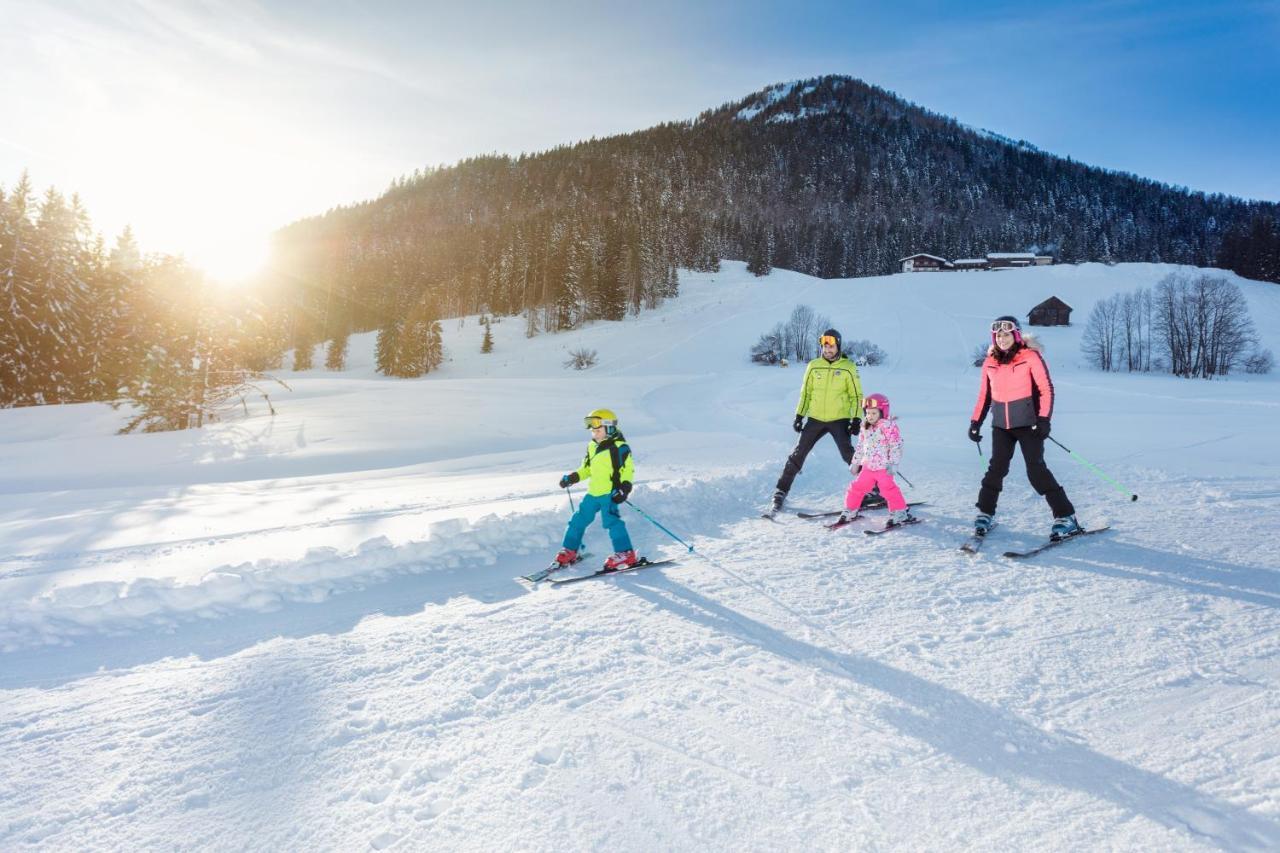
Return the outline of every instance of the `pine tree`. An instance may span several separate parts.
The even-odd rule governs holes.
[[[292,370],[297,371],[311,370],[314,365],[314,342],[308,334],[309,330],[301,329],[293,342],[293,359]]]
[[[341,334],[331,340],[327,345],[325,365],[328,370],[335,371],[341,371],[345,369],[349,338],[349,334]]]
[[[484,333],[482,341],[481,352],[485,354],[491,353],[493,349],[493,340],[490,325],[487,321],[484,325]]]
[[[24,172],[0,209],[0,293],[0,350],[0,406],[31,405],[36,401],[36,353],[30,348],[37,335],[40,310],[39,298],[34,284],[37,272],[36,228],[32,220],[33,206],[33,193],[28,173]]]
[[[400,321],[393,319],[386,322],[378,331],[375,347],[375,365],[378,372],[386,376],[401,376],[399,355],[400,347],[399,341],[401,328]]]

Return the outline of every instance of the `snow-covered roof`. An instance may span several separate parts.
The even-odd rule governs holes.
[[[925,253],[918,253],[902,258],[897,262],[901,263],[901,262],[915,258],[930,258],[945,263],[949,262],[944,258]]]
[[[987,264],[987,258],[967,258],[965,259],[958,259],[952,262],[957,265],[962,264],[972,265],[975,264]]]
[[[1036,256],[1032,253],[988,253],[986,257],[989,259],[1034,259]]]

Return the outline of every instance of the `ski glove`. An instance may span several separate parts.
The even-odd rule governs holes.
[[[861,419],[857,418],[854,418],[850,420],[848,427],[848,433],[851,437],[856,436],[860,433],[861,423]]]
[[[797,414],[793,422],[793,430],[798,433],[802,432],[804,425],[804,416]]]
[[[626,501],[632,489],[632,483],[623,481],[618,489],[614,490],[611,495],[611,500],[616,504],[620,504]]]
[[[970,425],[968,431],[968,436],[970,440],[976,443],[982,441],[982,435],[980,431],[980,422],[975,420],[970,422]]]
[[[1050,419],[1046,417],[1039,417],[1032,429],[1033,433],[1043,439],[1048,439],[1051,429]]]
[[[579,482],[579,476],[576,472],[572,472],[565,475],[560,479],[559,484],[560,488],[566,489],[571,485]]]

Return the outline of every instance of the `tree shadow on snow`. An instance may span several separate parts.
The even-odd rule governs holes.
[[[798,640],[666,578],[658,582],[618,585],[658,607],[804,666],[815,665],[897,701],[881,712],[881,717],[905,735],[925,743],[984,774],[1011,782],[1030,780],[1077,791],[1107,801],[1175,831],[1231,849],[1280,849],[1280,825],[1243,807],[1109,757],[1076,742],[1049,733],[1011,714],[912,674],[857,654],[835,651]]]

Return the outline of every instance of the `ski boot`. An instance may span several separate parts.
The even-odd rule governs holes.
[[[837,520],[837,524],[842,525],[847,524],[861,517],[860,510],[856,509],[853,510],[845,509],[841,513]]]
[[[788,493],[778,488],[773,494],[771,500],[771,511],[775,513],[781,510],[785,501],[787,494]]]
[[[889,528],[912,522],[914,518],[911,514],[909,509],[895,510],[890,512],[889,518],[885,526]]]
[[[994,524],[994,519],[991,514],[979,512],[975,518],[974,523],[974,535],[980,537],[986,535]]]
[[[872,491],[863,496],[860,506],[863,509],[873,509],[885,507],[887,503],[886,499],[879,493],[878,487],[874,487]]]
[[[605,572],[615,571],[633,566],[638,562],[638,557],[634,550],[616,552],[605,561],[603,568]]]
[[[577,551],[563,547],[557,554],[555,558],[555,563],[562,567],[570,565],[577,559]]]
[[[1058,541],[1083,532],[1083,528],[1079,524],[1074,515],[1055,518],[1052,525],[1050,536],[1050,541]]]

